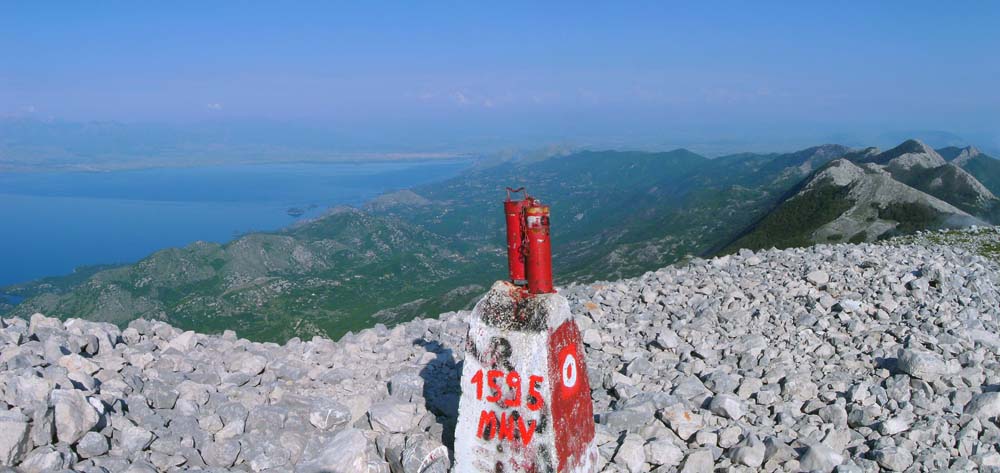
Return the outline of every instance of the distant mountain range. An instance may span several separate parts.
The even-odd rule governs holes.
[[[382,196],[359,209],[337,208],[322,217],[279,232],[251,234],[224,245],[199,242],[186,247],[162,250],[132,265],[79,271],[71,276],[45,279],[0,290],[26,299],[19,305],[6,307],[9,313],[26,316],[36,311],[58,316],[79,316],[122,324],[137,317],[164,319],[179,327],[207,332],[231,328],[252,339],[278,341],[324,333],[334,337],[378,323],[391,323],[468,306],[494,280],[504,277],[505,263],[501,204],[506,186],[523,186],[553,206],[554,260],[558,284],[630,277],[693,256],[704,256],[746,248],[803,246],[819,242],[870,241],[925,229],[1000,222],[1000,162],[970,147],[934,149],[911,139],[888,151],[825,145],[785,154],[739,154],[710,159],[685,150],[656,153],[606,151],[577,153],[541,159],[510,160],[488,167],[478,167],[447,181]]]

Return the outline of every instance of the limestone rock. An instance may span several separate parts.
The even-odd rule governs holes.
[[[890,471],[905,471],[913,462],[913,456],[907,449],[900,447],[884,447],[874,451],[873,456],[880,466]]]
[[[734,447],[731,453],[731,458],[734,463],[754,468],[760,467],[764,462],[766,450],[765,445],[755,436],[751,435],[741,443]]]
[[[627,436],[620,446],[614,457],[614,463],[630,473],[638,473],[644,470],[644,465],[646,461],[645,452],[642,440],[634,436]]]
[[[807,274],[806,279],[810,282],[818,286],[823,286],[827,284],[830,279],[828,274],[824,271],[820,270],[816,270],[811,272]]]
[[[702,449],[700,450],[696,450],[688,454],[683,463],[679,471],[682,473],[712,473],[714,468],[714,459],[712,453],[708,450]]]
[[[295,469],[295,473],[352,473],[366,470],[368,458],[367,453],[368,443],[361,431],[354,429],[346,429],[341,431],[327,443],[323,446],[318,456],[300,464]]]
[[[678,465],[684,457],[684,453],[681,448],[674,444],[674,442],[665,438],[655,438],[645,445],[646,455],[646,459],[650,464],[669,467]]]
[[[907,244],[832,245],[738,253],[712,259],[696,259],[629,279],[604,283],[568,285],[559,289],[580,321],[597,428],[598,471],[993,471],[999,466],[1000,410],[1000,268],[976,254],[981,245],[1000,245],[999,229],[985,228],[908,236]],[[220,336],[185,332],[159,321],[133,320],[127,329],[75,319],[63,321],[38,314],[27,320],[13,317],[0,320],[0,471],[47,472],[270,471],[446,473],[454,440],[468,322],[469,311],[357,331],[336,342],[322,337],[279,344],[250,342],[229,331]]]
[[[676,404],[663,410],[659,411],[657,415],[666,425],[672,429],[677,436],[686,441],[690,439],[692,435],[702,428],[703,424],[701,415],[696,413],[680,404]]]
[[[203,459],[208,466],[223,468],[229,468],[235,463],[241,450],[241,445],[239,441],[232,439],[217,441],[210,441],[203,446],[200,452]]]
[[[946,365],[938,355],[929,352],[910,349],[905,349],[899,354],[898,361],[898,369],[914,377],[928,381],[934,381],[940,378],[946,371]]]
[[[835,451],[829,447],[820,443],[816,443],[808,447],[802,455],[800,459],[800,466],[803,470],[808,471],[830,472],[836,467],[844,462],[845,458],[841,453]]]
[[[58,441],[68,444],[74,444],[88,432],[96,426],[100,419],[98,413],[86,398],[81,391],[70,389],[54,389],[50,395],[50,403],[54,408],[55,430]]]
[[[991,418],[1000,417],[1000,392],[989,392],[975,395],[969,402],[965,408],[967,414],[983,418]]]
[[[395,401],[390,400],[374,404],[369,410],[368,414],[372,429],[378,432],[393,433],[405,432],[415,425],[420,414],[418,408],[415,404]]]
[[[91,431],[86,433],[80,440],[77,446],[76,451],[81,458],[90,458],[105,454],[109,449],[108,439],[96,432]]]
[[[29,426],[28,419],[19,413],[8,411],[0,411],[0,465],[7,466],[13,466],[19,463],[27,451],[30,445],[29,434]]]
[[[720,394],[713,397],[709,408],[713,413],[730,419],[737,420],[743,417],[745,410],[743,403],[738,397],[730,394]]]

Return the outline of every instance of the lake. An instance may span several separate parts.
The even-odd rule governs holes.
[[[0,286],[71,272],[74,268],[85,265],[133,262],[161,248],[186,245],[197,240],[225,242],[245,232],[274,230],[287,226],[297,219],[315,217],[334,205],[358,205],[382,193],[450,178],[472,164],[467,160],[354,163],[311,163],[223,166],[95,172],[0,173]],[[303,211],[297,218],[288,214],[291,208]]]

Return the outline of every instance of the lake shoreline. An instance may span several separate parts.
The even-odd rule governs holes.
[[[309,159],[297,158],[285,160],[280,159],[267,161],[245,160],[219,160],[161,163],[66,163],[45,165],[31,164],[0,164],[0,174],[6,173],[17,174],[70,173],[102,173],[180,169],[196,169],[210,167],[237,166],[264,166],[280,164],[295,165],[348,165],[388,163],[419,164],[476,161],[477,156],[461,153],[448,154],[444,153],[437,156],[432,153],[418,153],[411,156],[397,157],[389,157],[379,154],[364,156],[325,159],[319,158]]]
[[[50,277],[70,275],[82,266],[132,263],[162,249],[185,246],[196,241],[226,243],[248,233],[279,231],[302,220],[320,217],[327,209],[345,205],[359,208],[379,195],[451,178],[476,164],[471,158],[429,161],[309,164],[276,163],[245,166],[208,166],[195,168],[118,171],[100,173],[69,172],[13,175],[0,173],[0,221],[8,222],[14,231],[0,234],[0,260],[4,260],[6,274],[0,274],[0,290]],[[303,209],[300,215],[289,215],[289,209]]]

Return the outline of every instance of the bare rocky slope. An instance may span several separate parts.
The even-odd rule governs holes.
[[[804,246],[815,243],[852,243],[871,242],[925,230],[956,228],[1000,222],[1000,201],[989,188],[961,166],[984,163],[985,171],[972,169],[978,175],[989,179],[995,159],[975,154],[975,149],[941,149],[951,161],[918,140],[908,140],[895,148],[882,152],[875,148],[849,152],[831,161],[811,175],[776,207],[760,219],[728,246],[731,251],[742,248],[758,249],[772,246],[783,247]]]
[[[920,246],[892,244],[831,245],[735,254],[661,269],[630,280],[562,287],[583,330],[594,400],[602,472],[808,471],[1000,471],[1000,266],[966,248],[994,247],[1000,238],[997,228],[979,228],[960,235],[986,243],[959,247],[940,245],[930,237]],[[332,341],[326,338],[293,339],[283,345],[248,342],[230,331],[218,337],[180,331],[162,322],[136,320],[123,330],[109,324],[35,316],[0,321],[0,464],[0,472],[156,472],[160,471],[445,472],[455,424],[469,312],[450,312],[437,319],[418,319],[390,328],[381,325]]]
[[[978,217],[992,218],[1000,202],[991,191],[964,168],[974,158],[981,155],[973,148],[967,148],[954,155],[952,149],[942,149],[954,159],[950,162],[937,151],[917,140],[908,140],[894,148],[880,153],[871,148],[864,151],[862,157],[853,157],[856,162],[873,166],[884,171],[894,179],[913,188],[950,203],[963,210]]]
[[[802,198],[810,191],[821,185],[830,185],[847,189],[847,198],[852,204],[849,209],[833,220],[824,224],[812,234],[815,241],[829,241],[834,235],[864,235],[863,241],[873,241],[883,235],[896,229],[902,219],[880,218],[880,214],[896,205],[919,206],[943,222],[952,222],[948,226],[962,226],[979,221],[967,213],[946,202],[893,179],[889,172],[871,165],[857,165],[846,159],[833,161],[827,168],[817,174],[795,199]]]

